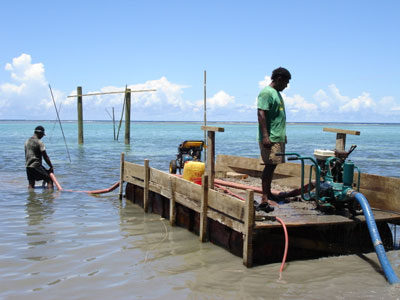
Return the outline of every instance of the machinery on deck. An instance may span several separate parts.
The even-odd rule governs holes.
[[[321,211],[328,213],[334,213],[353,216],[361,213],[364,215],[369,231],[372,243],[386,277],[390,284],[399,284],[400,281],[390,264],[387,258],[383,244],[370,206],[367,200],[363,194],[359,192],[361,172],[353,162],[347,159],[350,154],[355,150],[356,145],[352,145],[348,151],[342,150],[315,150],[314,153],[315,158],[311,157],[302,156],[296,153],[282,153],[276,155],[287,155],[289,160],[301,160],[301,196],[303,200],[310,201],[314,200]],[[311,161],[309,176],[309,189],[305,191],[304,184],[305,170],[305,160]],[[345,138],[343,134],[349,132],[334,129],[334,130],[329,129],[325,131],[337,132],[339,137],[343,139],[343,150]],[[315,170],[315,190],[311,191],[313,175],[313,170]],[[354,185],[354,171],[356,168],[358,175],[357,181]]]
[[[351,195],[355,188],[358,193],[359,190],[361,173],[358,167],[350,160],[346,160],[351,153],[355,150],[356,145],[352,145],[348,151],[340,150],[315,150],[314,154],[315,158],[311,157],[302,156],[296,153],[284,153],[289,156],[288,161],[300,160],[302,168],[301,183],[301,195],[302,199],[307,201],[314,200],[321,211],[329,213],[341,213],[355,215],[360,213],[360,207],[357,201]],[[310,188],[313,178],[313,169],[315,172],[315,191],[304,190],[305,164],[307,160],[312,162],[310,167],[309,178]],[[358,173],[357,183],[353,185],[354,173],[355,168]]]
[[[179,145],[178,149],[178,153],[175,160],[171,160],[169,166],[169,173],[176,174],[178,169],[180,175],[182,172],[180,171],[184,168],[184,164],[188,161],[201,161],[201,156],[204,146],[204,141],[198,140],[188,140],[190,141],[185,141]]]

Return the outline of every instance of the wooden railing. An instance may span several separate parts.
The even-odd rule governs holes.
[[[209,188],[207,175],[203,176],[201,185],[191,182],[176,176],[150,167],[148,160],[145,160],[143,165],[128,162],[124,160],[124,154],[121,154],[120,198],[122,198],[123,188],[123,183],[127,182],[140,187],[144,189],[143,203],[144,209],[147,213],[150,204],[149,191],[162,195],[170,200],[170,225],[175,226],[176,210],[175,205],[178,203],[200,214],[200,240],[205,243],[207,234],[207,219],[209,218],[223,224],[228,227],[243,234],[244,241],[243,248],[243,263],[248,267],[252,267],[252,234],[255,227],[254,191],[247,191],[246,198],[246,202],[219,192]]]

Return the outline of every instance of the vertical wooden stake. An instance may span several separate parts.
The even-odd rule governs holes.
[[[209,187],[210,189],[214,189],[215,168],[215,132],[213,131],[208,131],[207,152],[207,173],[209,176]]]
[[[207,126],[207,107],[206,98],[207,100],[206,93],[206,70],[204,70],[204,126]],[[205,130],[204,133],[204,143],[207,143],[206,132]],[[204,161],[208,160],[207,159],[207,151],[205,151],[204,156]]]
[[[337,133],[336,140],[336,149],[339,150],[345,150],[346,138],[346,134],[342,133]]]
[[[120,170],[120,179],[119,194],[119,198],[121,201],[122,197],[123,191],[124,168],[124,153],[121,153]]]
[[[200,221],[200,228],[199,232],[200,240],[201,242],[205,242],[207,238],[207,221],[208,201],[208,175],[204,174],[202,178],[202,183],[201,200]]]
[[[83,130],[83,113],[82,94],[82,87],[78,86],[77,89],[77,110],[78,128],[78,142],[79,144],[83,144],[84,143]]]
[[[245,218],[244,229],[243,253],[243,264],[247,267],[253,267],[253,231],[255,218],[254,201],[254,191],[250,190],[246,190],[246,195]]]
[[[170,218],[170,224],[171,226],[175,226],[176,222],[176,215],[175,196],[175,190],[174,186],[173,177],[171,176],[169,177],[169,181],[170,197],[170,210],[169,214]]]
[[[130,136],[131,110],[131,91],[132,90],[128,89],[126,91],[126,98],[125,96],[126,101],[125,120],[125,144],[130,144]]]
[[[145,212],[148,212],[149,192],[149,161],[150,160],[146,159],[144,161],[144,197],[143,201],[144,209]]]
[[[115,123],[115,118],[114,107],[112,107],[112,114],[113,126],[114,140],[115,142],[116,138]]]

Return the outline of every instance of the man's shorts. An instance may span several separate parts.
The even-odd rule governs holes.
[[[38,181],[43,180],[46,182],[50,182],[51,180],[51,179],[48,172],[43,166],[38,166],[40,167],[27,167],[26,170],[28,181]]]
[[[285,156],[277,156],[274,154],[279,153],[285,153],[285,144],[284,142],[280,142],[272,143],[272,144],[271,148],[267,148],[261,143],[263,142],[259,142],[260,152],[261,156],[260,160],[260,164],[266,165],[267,164],[276,164],[285,163]]]

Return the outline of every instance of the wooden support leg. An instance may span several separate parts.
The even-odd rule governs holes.
[[[245,218],[244,229],[243,255],[243,264],[247,267],[253,267],[253,232],[255,216],[254,203],[254,191],[250,190],[246,190],[246,195]]]
[[[207,221],[208,201],[208,177],[207,175],[203,175],[202,182],[201,201],[200,222],[200,234],[199,232],[200,240],[201,242],[205,242],[207,238]]]
[[[336,140],[336,150],[345,150],[346,138],[346,134],[344,133],[337,133]]]
[[[146,159],[144,161],[144,199],[143,197],[144,211],[147,212],[148,212],[149,200],[149,161],[150,160]]]
[[[215,132],[213,131],[208,131],[207,152],[207,173],[209,177],[209,188],[212,189],[214,188],[215,168]]]
[[[120,180],[119,193],[119,197],[120,201],[122,199],[123,191],[124,168],[124,153],[121,153],[120,170]]]
[[[169,212],[170,224],[171,226],[175,226],[176,222],[176,214],[175,191],[174,184],[172,176],[169,177],[169,181],[170,197],[170,214]]]

